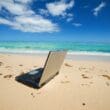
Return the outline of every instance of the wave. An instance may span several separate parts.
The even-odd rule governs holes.
[[[36,50],[22,49],[12,49],[0,48],[0,53],[8,53],[12,54],[10,53],[15,54],[42,54],[43,55],[48,54],[49,50]],[[108,52],[101,52],[91,51],[93,52],[87,51],[68,51],[68,55],[86,55],[99,56],[110,56],[110,53]]]

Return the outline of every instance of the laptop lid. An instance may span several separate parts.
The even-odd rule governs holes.
[[[39,82],[39,87],[48,81],[58,73],[63,62],[66,55],[67,51],[50,51],[48,57],[47,56],[47,61],[46,61],[42,75]]]

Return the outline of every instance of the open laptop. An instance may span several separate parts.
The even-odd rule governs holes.
[[[44,68],[39,68],[31,71],[25,74],[23,74],[19,76],[16,77],[16,80],[22,83],[35,88],[39,88],[49,81],[50,80],[56,75],[58,74],[61,66],[63,62],[66,55],[67,51],[50,51],[47,58],[46,63],[45,62]]]

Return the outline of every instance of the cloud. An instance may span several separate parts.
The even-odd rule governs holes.
[[[75,27],[79,27],[83,25],[80,23],[72,23]]]
[[[99,13],[102,9],[103,8],[107,5],[106,4],[105,2],[101,2],[93,11],[93,15],[96,16],[98,16]]]
[[[40,16],[36,16],[38,15],[31,17],[30,16],[26,17],[28,16],[23,16],[17,17],[15,18],[18,24],[15,25],[16,30],[17,29],[20,29],[24,31],[25,32],[31,31],[32,32],[51,32],[58,31],[58,28],[55,28],[58,26],[54,24],[51,24],[53,23],[48,20],[44,19]],[[18,25],[19,24],[21,25]]]
[[[72,0],[68,3],[64,2],[64,0],[62,0],[60,1],[46,4],[46,7],[51,15],[55,16],[64,15],[66,12],[66,10],[72,8],[74,4],[74,1]]]
[[[9,21],[5,19],[1,18],[0,19],[0,24],[4,24],[11,25],[13,24]]]
[[[68,13],[66,16],[66,21],[69,22],[73,21],[73,14],[72,13]]]
[[[6,9],[6,10],[10,12],[10,14],[16,15],[29,14],[35,13],[31,10],[29,9],[28,8],[26,4],[17,3],[13,3],[15,2],[12,0],[2,0],[4,1],[0,1],[0,6]],[[21,0],[19,0],[19,1],[20,1]]]
[[[28,3],[34,1],[32,0],[14,0],[15,2],[24,3]]]
[[[73,17],[73,14],[72,13],[68,13],[68,17]]]
[[[66,19],[68,23],[69,22],[73,20],[74,19],[71,17]]]
[[[52,22],[51,20],[43,18],[42,16],[37,14],[30,8],[29,3],[30,3],[34,0],[3,0],[1,1],[0,2],[0,12],[1,12],[5,9],[9,14],[10,16],[3,18],[4,17],[0,17],[0,24],[8,25],[9,26],[14,29],[23,31],[24,32],[54,32],[59,31],[59,29],[58,25]],[[13,16],[13,18],[10,17]]]
[[[46,16],[49,16],[49,14],[48,10],[44,9],[39,9],[39,14]]]

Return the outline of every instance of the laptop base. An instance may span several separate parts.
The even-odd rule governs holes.
[[[34,74],[30,74],[30,72],[26,73],[16,77],[15,79],[17,79],[15,80],[23,84],[33,88],[37,88],[38,89],[42,87],[52,79],[57,75],[60,73],[58,72],[53,76],[50,78],[44,83],[41,83],[43,84],[39,86],[39,82],[42,74],[43,68],[38,68],[40,69],[33,70],[34,72],[39,71],[39,72],[33,75]]]
[[[39,68],[39,69],[34,70],[24,74],[22,74],[19,76],[18,76],[15,78],[16,80],[17,81],[24,84],[25,85],[27,85],[34,88],[38,88],[38,85],[43,71],[43,68]]]
[[[39,89],[40,88],[47,83],[57,75],[60,73],[58,71],[55,75],[50,78],[44,83],[41,83],[43,84],[39,86],[39,82],[42,75],[43,69],[44,68],[40,68],[35,70],[34,70],[30,72],[23,74],[22,73],[19,77],[18,75],[15,79],[17,79],[15,80],[21,83],[30,87]],[[33,75],[33,73],[34,73],[34,74]]]

